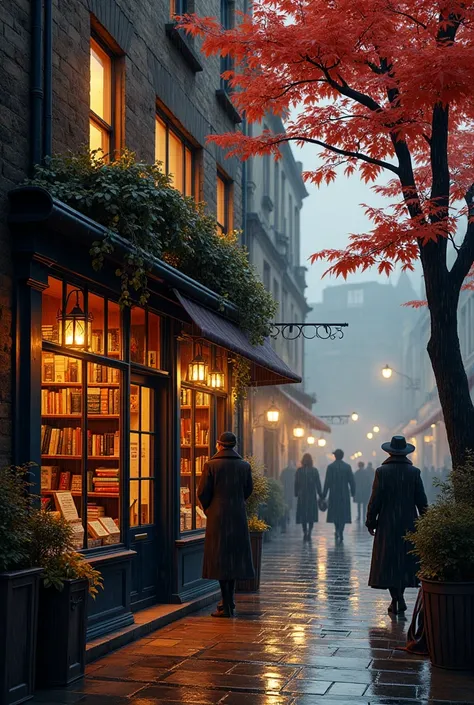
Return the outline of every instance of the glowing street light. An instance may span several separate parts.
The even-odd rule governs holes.
[[[327,443],[326,439],[322,437],[318,439],[318,446],[321,447],[325,447]]]
[[[368,432],[367,434],[367,438],[370,440],[372,440],[374,435],[372,432]]]
[[[380,431],[380,427],[377,425],[375,425],[372,430],[373,430],[374,433],[379,433]]]
[[[293,434],[294,438],[302,438],[304,435],[304,428],[300,423],[296,423],[298,424],[293,428]]]
[[[351,415],[351,420],[354,422],[358,421],[359,417],[359,415],[358,413],[354,411]]]
[[[307,437],[307,444],[310,445],[314,445],[315,443],[315,437],[311,435]]]
[[[393,373],[393,371],[391,367],[387,364],[382,370],[382,374],[385,379],[390,379]]]
[[[266,412],[266,415],[268,423],[271,424],[275,425],[279,422],[280,412],[273,402],[272,403],[272,404]]]

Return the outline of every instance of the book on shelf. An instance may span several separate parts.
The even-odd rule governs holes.
[[[71,492],[82,492],[82,475],[80,474],[73,474],[71,480]]]
[[[113,329],[108,329],[108,352],[120,352],[120,332],[118,328]]]
[[[192,393],[191,389],[188,389],[183,387],[182,389],[181,387],[181,406],[191,406],[192,400]]]
[[[97,364],[98,363],[88,363],[88,377],[89,383],[103,383],[118,384],[120,381],[120,371],[115,368]]]
[[[88,387],[87,392],[87,410],[88,414],[100,414],[101,410],[100,393],[101,391],[99,387]]]
[[[88,429],[88,455],[90,456],[119,457],[119,452],[120,442],[119,431],[112,432],[108,432],[100,434],[93,433]]]
[[[78,550],[82,549],[84,542],[84,528],[80,519],[76,521],[71,523],[72,535],[71,542],[74,549]]]
[[[70,490],[71,488],[71,472],[67,471],[62,471],[59,476],[59,485],[58,487],[59,491]]]
[[[92,335],[91,344],[92,352],[97,353],[104,353],[103,341],[104,343],[104,337],[103,330],[99,329],[92,329]]]
[[[202,392],[197,392],[196,395],[196,407],[210,406],[210,396],[208,393]]]
[[[51,325],[44,324],[41,326],[42,332],[42,339],[49,342],[58,343],[59,341],[59,329],[57,324]]]
[[[43,383],[72,383],[81,382],[81,365],[80,361],[66,356],[49,353],[43,353],[42,362],[42,379]]]
[[[54,490],[58,489],[59,475],[59,466],[45,466],[41,465],[41,490]]]
[[[52,456],[59,455],[65,455],[76,456],[82,454],[82,431],[80,427],[75,427],[56,428],[46,424],[41,426],[41,451],[42,455]]]
[[[87,507],[87,511],[88,519],[89,520],[99,519],[100,517],[105,516],[105,508],[95,503],[88,503]]]
[[[41,393],[42,407],[42,414],[55,415],[60,415],[81,414],[82,410],[82,394],[81,390],[64,387],[64,388],[56,390],[42,389]]]
[[[200,456],[196,457],[195,462],[196,474],[202,474],[204,468],[205,462],[206,464],[209,460],[209,456],[205,455]]]

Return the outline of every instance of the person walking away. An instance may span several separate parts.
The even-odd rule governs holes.
[[[343,461],[344,453],[340,448],[334,451],[335,462],[328,465],[326,475],[323,493],[324,500],[329,492],[327,522],[335,524],[335,539],[337,544],[343,543],[344,526],[351,523],[351,495],[354,499],[355,491],[355,485],[354,476],[350,465]]]
[[[426,510],[428,504],[420,470],[414,466],[408,457],[416,448],[402,436],[394,436],[390,443],[385,443],[380,447],[390,455],[376,471],[368,507],[366,525],[371,535],[375,537],[368,585],[376,589],[389,589],[392,600],[388,610],[390,614],[399,614],[405,612],[407,608],[404,598],[404,592],[407,587],[416,587],[420,584],[417,577],[418,563],[414,555],[410,554],[410,546],[404,538],[407,532],[414,531],[416,518]]]
[[[371,473],[368,467],[366,468],[364,462],[358,462],[358,469],[354,475],[355,485],[355,492],[354,501],[356,502],[358,511],[357,520],[359,523],[361,519],[365,520],[368,501],[370,496],[373,477],[373,471]]]
[[[302,525],[304,541],[310,541],[314,523],[318,522],[318,498],[322,496],[321,482],[318,470],[313,465],[312,456],[307,453],[302,457],[301,467],[296,470],[294,485],[294,494],[297,499],[296,523]]]
[[[290,521],[293,507],[295,475],[296,473],[296,467],[293,461],[290,461],[289,465],[283,469],[280,475],[280,483],[283,489],[283,492],[286,509],[282,522],[282,533],[286,532],[287,525]]]
[[[250,579],[254,577],[254,571],[245,502],[252,493],[253,485],[250,465],[234,450],[237,442],[234,433],[226,432],[221,435],[217,444],[217,452],[204,466],[198,489],[198,497],[207,518],[202,577],[219,581],[222,595],[222,601],[212,616],[228,618],[234,616],[235,604],[235,580],[240,579]]]

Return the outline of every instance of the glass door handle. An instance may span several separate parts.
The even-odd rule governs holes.
[[[146,532],[144,533],[136,534],[134,538],[135,541],[142,540],[144,540],[148,538],[148,533]]]

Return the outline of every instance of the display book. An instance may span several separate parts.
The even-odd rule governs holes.
[[[80,360],[57,354],[43,353],[42,378],[42,405],[41,450],[42,456],[41,477],[42,507],[63,513],[58,497],[68,495],[74,505],[75,513],[70,506],[69,519],[74,526],[75,546],[82,548],[84,544],[84,529],[77,510],[81,505],[84,476],[87,484],[87,544],[89,548],[111,543],[117,543],[120,539],[119,518],[120,477],[119,462],[120,376],[116,369],[88,362],[87,371],[88,385],[86,395],[87,424],[87,459],[84,458],[82,421],[83,402],[82,365]],[[97,464],[106,460],[115,461],[107,465]],[[109,533],[105,533],[101,523],[105,523]],[[47,464],[49,459],[58,464]],[[69,425],[74,417],[75,425]],[[83,469],[87,462],[87,472]]]

